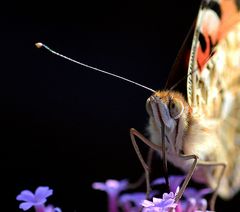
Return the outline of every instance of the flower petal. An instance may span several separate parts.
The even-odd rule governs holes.
[[[128,180],[122,180],[118,183],[121,184],[119,186],[119,190],[122,190],[120,191],[127,189],[128,184]]]
[[[197,190],[193,188],[189,188],[191,187],[187,188],[186,189],[184,192],[183,196],[187,199],[194,197],[198,196],[197,195]]]
[[[168,195],[168,193],[164,193],[163,196],[163,200],[174,199],[175,198],[175,194],[172,192],[171,191]]]
[[[159,205],[155,205],[163,208],[177,207],[175,206],[178,204],[174,203],[174,199],[169,199],[162,201]]]
[[[186,211],[193,211],[197,210],[197,203],[195,198],[190,198],[188,199],[187,200]]]
[[[154,205],[154,203],[150,201],[146,200],[144,200],[141,204],[142,206],[147,207],[153,207]]]
[[[154,205],[157,204],[161,203],[163,200],[161,198],[157,198],[153,197],[153,201]]]
[[[108,188],[117,189],[118,189],[119,185],[120,185],[119,182],[119,181],[111,179],[110,179],[105,182],[107,183],[105,183]]]
[[[154,180],[151,184],[151,185],[155,186],[153,185],[158,185],[165,184],[165,179],[163,178],[158,178]]]
[[[170,191],[175,192],[178,186],[180,186],[185,177],[186,176],[180,176],[176,175],[178,176],[170,176],[169,181],[170,187]]]
[[[202,211],[206,211],[207,207],[207,200],[205,199],[201,199],[197,202],[198,208],[198,209]]]
[[[199,190],[198,194],[200,199],[202,197],[204,196],[213,192],[214,191],[210,188],[207,188]]]
[[[110,179],[106,181],[106,185],[109,189],[113,189],[119,192],[127,188],[128,182],[127,180],[123,180],[119,181],[111,179]]]
[[[15,198],[19,201],[34,202],[34,195],[31,191],[27,190],[25,190],[21,192],[21,193]]]
[[[175,197],[177,195],[180,189],[179,185],[176,189],[175,193]]]
[[[120,196],[119,201],[119,202],[123,204],[127,202],[132,202],[136,205],[139,205],[144,199],[145,201],[146,195],[144,192],[136,192],[134,193],[127,193]]]
[[[40,202],[43,203],[46,201],[45,199],[53,194],[53,190],[46,186],[41,186],[37,188],[35,192],[35,199],[36,199],[39,204]]]
[[[38,199],[36,197],[34,205],[44,205],[44,203],[48,200],[46,198],[42,198]]]
[[[61,209],[57,207],[58,208],[55,208],[51,205],[47,205],[49,206],[45,207],[44,212],[61,212]]]
[[[56,207],[55,209],[54,207],[54,212],[62,212],[62,210],[60,208]]]
[[[170,191],[175,192],[176,188],[181,184],[185,177],[185,176],[178,175],[174,175],[169,177],[169,181]],[[150,184],[153,185],[165,184],[166,182],[164,178],[159,178],[155,180]]]
[[[33,206],[33,203],[25,202],[23,204],[22,202],[19,206],[19,208],[24,210],[25,211],[29,209]]]
[[[105,183],[97,182],[96,182],[92,184],[92,188],[95,189],[105,191],[110,195],[118,195],[121,191],[126,189],[128,185],[128,181],[127,180],[123,180],[119,181],[112,179],[107,179]]]
[[[44,212],[54,212],[54,207],[50,205],[49,205],[46,207],[45,208]]]
[[[106,185],[104,184],[106,183],[96,182],[92,184],[92,188],[98,190],[106,191],[107,189]]]
[[[187,199],[192,197],[198,199],[199,199],[208,194],[212,192],[212,189],[208,188],[197,190],[196,189],[189,187],[191,188],[187,188],[184,193],[185,194],[183,194],[186,199],[187,197]]]
[[[142,212],[163,212],[163,210],[161,208],[157,207],[150,207],[148,208],[143,208]]]

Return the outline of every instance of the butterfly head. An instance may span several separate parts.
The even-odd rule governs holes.
[[[176,149],[177,137],[182,130],[182,135],[187,126],[188,120],[189,120],[190,108],[188,104],[184,98],[180,93],[171,91],[158,91],[149,98],[146,103],[146,109],[150,117],[150,121],[149,128],[150,133],[152,142],[161,145],[161,140],[166,138],[166,149],[172,148]]]

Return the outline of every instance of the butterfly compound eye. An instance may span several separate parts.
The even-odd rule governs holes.
[[[177,119],[181,117],[180,116],[183,114],[184,108],[184,106],[182,102],[183,101],[172,99],[169,102],[169,111],[170,115],[173,119]]]

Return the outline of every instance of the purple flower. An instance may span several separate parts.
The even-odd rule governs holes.
[[[96,182],[92,184],[92,187],[95,189],[105,191],[109,194],[114,194],[114,195],[118,194],[122,191],[126,189],[127,189],[128,183],[128,181],[126,180],[117,181],[117,180],[110,179],[105,182],[107,183]]]
[[[107,192],[108,196],[108,211],[111,212],[115,212],[119,211],[116,209],[118,208],[117,199],[120,192],[126,189],[127,189],[128,183],[128,181],[126,180],[117,181],[117,180],[110,179],[105,182],[107,183],[96,182],[92,184],[92,186],[94,189],[101,190]]]
[[[177,204],[176,202],[175,204],[175,197],[177,194],[179,190],[179,188],[178,186],[175,193],[171,192],[169,194],[164,192],[162,200],[161,198],[154,198],[153,196],[153,201],[145,200],[142,202],[142,206],[144,206],[143,212],[162,212],[169,211],[170,208],[176,208]]]
[[[193,188],[187,188],[184,193],[183,196],[185,197],[186,201],[180,201],[175,209],[176,209],[176,211],[192,212],[201,211],[206,211],[207,207],[207,203],[206,199],[203,198],[203,196],[208,194],[212,192],[213,191],[209,188],[201,189],[202,190],[197,190]],[[186,176],[171,176],[170,175],[169,180],[170,191],[174,191],[181,184],[185,177]],[[158,178],[152,182],[152,185],[157,185],[166,183],[164,178]]]
[[[197,190],[193,188],[186,188],[186,189],[183,195],[186,198],[192,198],[194,197],[196,199],[200,199],[206,195],[212,193],[212,189],[208,188],[204,188],[204,189]]]
[[[119,203],[122,207],[124,212],[136,211],[140,211],[141,207],[142,207],[141,202],[143,202],[145,200],[146,196],[146,194],[142,192],[137,192],[133,193],[128,193],[121,195],[121,197],[119,199]]]
[[[27,190],[22,191],[16,198],[19,201],[24,201],[24,202],[20,204],[19,208],[24,210],[25,211],[29,209],[33,206],[41,208],[44,208],[44,204],[47,200],[46,198],[52,195],[53,191],[53,190],[46,186],[46,187],[41,186],[36,189],[35,193],[34,195],[31,191]],[[41,211],[40,209],[39,211]]]
[[[176,192],[177,187],[180,186],[180,185],[184,179],[186,177],[184,176],[180,176],[176,175],[175,177],[174,175],[169,177],[169,181],[170,191],[174,192],[175,190]],[[154,185],[165,184],[165,178],[158,178],[152,182],[151,185]]]
[[[207,200],[202,197],[212,192],[212,189],[208,188],[203,189],[199,190],[197,190],[193,188],[187,188],[184,193],[184,196],[186,199],[185,203],[183,200],[182,204],[185,209],[184,211],[189,212],[202,211],[206,211],[207,207]]]
[[[182,203],[185,209],[183,210],[186,212],[195,212],[200,211],[198,212],[203,211],[208,211],[206,210],[207,208],[207,201],[206,199],[202,199],[198,201],[197,200],[193,198],[189,198],[189,200],[188,198],[185,204],[184,202]]]
[[[50,206],[45,207],[44,212],[55,212],[55,208],[53,206],[49,205]]]
[[[141,205],[141,203],[144,199],[145,201],[146,195],[144,192],[136,192],[134,193],[129,193],[129,194],[127,193],[122,195],[119,199],[120,203],[132,202],[136,205]]]
[[[55,208],[51,205],[47,205],[49,206],[45,207],[44,212],[61,212],[61,209],[59,208]]]

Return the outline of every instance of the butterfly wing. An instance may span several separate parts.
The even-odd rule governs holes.
[[[233,196],[240,188],[240,23],[239,2],[232,0],[209,0],[202,3],[200,7],[193,38],[188,69],[187,90],[187,94],[188,102],[193,109],[193,112],[200,114],[207,119],[217,120],[219,124],[217,132],[222,144],[221,148],[227,156],[227,170],[225,173],[223,181],[225,181],[218,192],[222,197],[229,198]]]
[[[180,92],[187,98],[187,94],[186,85],[187,78],[188,64],[191,47],[193,36],[195,26],[195,22],[194,22],[185,39],[180,49],[173,65],[171,68],[167,81],[165,85],[165,89],[173,89]]]

